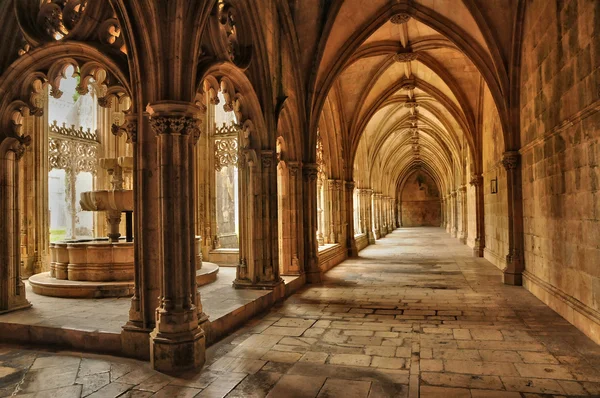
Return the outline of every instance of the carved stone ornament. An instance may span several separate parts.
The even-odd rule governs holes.
[[[180,134],[193,136],[196,141],[200,137],[199,119],[189,116],[152,116],[150,119],[150,125],[152,129],[157,135],[168,134]]]
[[[345,187],[347,191],[353,191],[356,185],[354,181],[346,181],[345,183]]]
[[[318,171],[318,165],[313,163],[309,164],[304,164],[302,170],[303,176],[305,181],[311,182],[316,180],[317,179]]]
[[[405,102],[404,107],[409,108],[416,108],[420,105],[414,100],[415,99],[408,101]]]
[[[470,185],[477,187],[481,186],[483,182],[483,176],[474,174],[474,175],[471,176]]]
[[[394,24],[398,25],[406,23],[411,19],[411,16],[409,14],[405,13],[400,13],[391,17],[390,20],[391,23]]]
[[[516,151],[511,151],[503,153],[502,163],[505,169],[508,171],[512,170],[517,168],[519,161],[520,156],[518,152]]]
[[[270,169],[273,164],[274,159],[273,152],[271,151],[264,151],[261,155],[262,166],[264,170],[269,169]]]
[[[222,170],[223,167],[232,166],[238,166],[239,159],[238,156],[238,143],[236,137],[230,137],[228,138],[221,138],[215,139],[215,170],[218,171]]]
[[[116,136],[121,137],[123,133],[127,135],[127,143],[133,143],[137,142],[137,120],[127,120],[124,124],[120,125],[116,124],[117,123],[112,124],[111,129],[112,134]]]
[[[394,55],[394,61],[401,63],[403,63],[417,60],[418,56],[418,53],[414,52],[398,52],[398,53]]]

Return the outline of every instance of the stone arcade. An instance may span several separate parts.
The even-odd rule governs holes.
[[[600,53],[600,2],[593,0],[59,0],[0,0],[0,341],[0,396],[41,392],[56,396],[196,396],[344,397],[423,396],[512,397],[524,393],[567,395],[600,395]],[[70,354],[50,354],[47,349],[70,349]],[[91,352],[115,355],[93,359]]]

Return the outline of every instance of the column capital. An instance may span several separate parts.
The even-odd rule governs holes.
[[[471,177],[469,184],[476,187],[481,187],[483,184],[483,176],[480,174],[472,174]]]
[[[353,191],[356,185],[354,181],[345,181],[345,186],[346,190]]]
[[[303,164],[302,165],[302,171],[304,179],[309,182],[311,181],[315,181],[317,179],[318,171],[318,164],[314,163],[305,163]]]
[[[515,169],[516,169],[519,164],[520,160],[520,155],[518,151],[508,151],[503,153],[502,159],[502,163],[505,169],[508,171]]]
[[[129,114],[125,116],[124,124],[120,125],[113,123],[111,127],[111,132],[114,136],[121,137],[124,133],[127,137],[127,143],[133,143],[137,142],[137,135],[138,119],[137,115],[133,114]]]
[[[461,185],[458,189],[458,191],[462,193],[466,192],[467,187],[465,186],[467,185]]]
[[[199,115],[201,111],[199,107],[191,103],[185,102],[159,102],[148,105],[147,109],[150,119],[150,126],[156,135],[170,134],[187,135],[192,135],[196,141],[200,136],[200,122]]]

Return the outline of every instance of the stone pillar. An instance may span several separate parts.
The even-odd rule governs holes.
[[[21,260],[23,275],[28,276],[45,271],[47,266],[49,249],[48,175],[49,170],[48,141],[49,128],[46,110],[42,116],[29,115],[24,118],[23,135],[32,137],[31,144],[27,149],[21,163],[24,167],[20,178],[22,191],[20,195],[21,237]],[[48,106],[46,101],[44,107]]]
[[[11,138],[5,138],[0,144],[0,313],[4,313],[32,306],[26,299],[25,287],[21,279],[20,271],[21,265],[20,240],[20,216],[18,191],[19,171],[19,161],[25,153],[25,148],[29,141],[29,137],[18,140]]]
[[[150,334],[150,359],[154,369],[168,373],[201,367],[205,360],[205,335],[199,324],[199,296],[196,285],[196,267],[194,211],[194,185],[195,180],[194,147],[200,132],[196,116],[201,111],[195,105],[183,102],[159,102],[148,106],[150,114],[150,124],[157,140],[158,174],[158,213],[154,215],[158,220],[159,240],[155,242],[159,252],[156,266],[159,270],[160,280],[159,306],[156,310],[156,326]]]
[[[505,284],[516,285],[522,285],[522,273],[524,269],[523,250],[523,220],[522,197],[522,187],[520,161],[520,154],[516,151],[508,151],[503,154],[502,163],[507,172],[508,215],[509,241],[509,252],[506,258],[506,267],[503,271],[503,280]]]
[[[324,181],[320,179],[317,179],[316,193],[317,203],[317,242],[319,247],[325,244],[325,219],[325,215],[323,207],[324,199],[324,187],[323,185]]]
[[[372,226],[374,239],[380,239],[381,237],[379,230],[378,208],[377,203],[377,195],[376,193],[372,193],[371,198],[372,213],[371,211],[372,219]]]
[[[445,216],[445,201],[444,197],[441,197],[440,199],[441,211],[441,222],[440,226],[443,228],[445,228],[446,223]]]
[[[459,198],[460,202],[461,216],[459,221],[460,229],[460,236],[459,236],[461,243],[466,244],[467,239],[468,235],[468,227],[467,222],[468,224],[467,211],[467,190],[466,185],[462,185],[459,189]]]
[[[336,187],[337,181],[330,178],[327,182],[328,199],[326,201],[326,205],[328,210],[327,215],[327,222],[329,229],[327,238],[327,242],[331,244],[338,243],[336,231],[337,231],[336,217],[337,215],[337,208],[339,204],[339,200]]]
[[[315,163],[307,163],[302,166],[303,180],[303,185],[302,192],[303,198],[302,202],[303,204],[304,248],[305,270],[308,283],[321,283],[321,272],[318,262],[317,222],[317,183],[318,165]]]
[[[475,241],[473,249],[473,255],[476,257],[484,257],[485,239],[484,207],[483,175],[477,174],[472,176],[470,183],[475,189],[475,195],[476,233]]]
[[[458,211],[457,207],[458,203],[457,196],[457,191],[455,190],[456,191],[452,191],[451,196],[452,218],[452,223],[451,236],[456,238],[457,236],[458,238]]]
[[[372,190],[368,189],[361,189],[361,202],[364,207],[364,231],[367,236],[369,244],[375,244],[375,237],[373,229],[373,225]]]
[[[302,180],[300,176],[300,167],[298,162],[292,162],[288,162],[289,172],[289,211],[290,215],[289,219],[290,223],[291,243],[291,260],[290,273],[295,274],[301,274],[305,271],[301,269],[300,253],[304,254],[301,246],[302,240],[298,238],[303,235],[301,219],[301,209],[299,204],[302,203],[301,193],[302,191]]]
[[[354,235],[355,235],[354,226],[354,217],[353,196],[355,185],[354,181],[345,181],[344,188],[345,186],[345,199],[346,207],[345,205],[346,235],[346,244],[348,252],[348,257],[355,257],[358,255],[358,251]]]
[[[283,296],[283,281],[279,274],[278,250],[277,183],[276,163],[275,152],[271,150],[261,150],[259,156],[255,150],[243,149],[243,159],[240,169],[242,176],[240,198],[246,198],[240,209],[240,262],[234,284],[235,288],[253,288],[277,290],[276,296]]]

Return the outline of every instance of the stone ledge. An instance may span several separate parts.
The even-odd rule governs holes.
[[[81,281],[61,280],[50,277],[50,272],[44,272],[30,277],[29,282],[34,293],[52,297],[75,298],[95,298],[118,297],[125,297],[132,296],[134,292],[134,281],[128,281],[101,282]]]
[[[333,244],[319,250],[318,255],[319,268],[320,268],[322,272],[325,272],[337,265],[343,261],[347,258],[347,251],[339,244]]]
[[[484,258],[497,267],[498,269],[503,270],[506,266],[506,261],[503,257],[492,251],[486,247],[484,250]]]
[[[598,344],[600,344],[600,312],[593,309],[574,298],[566,294],[557,288],[529,272],[524,270],[523,275],[523,287],[580,330],[591,339]]]
[[[217,279],[217,275],[219,271],[219,267],[217,264],[209,262],[203,262],[201,269],[196,271],[196,278],[197,286],[202,286],[213,282]]]

